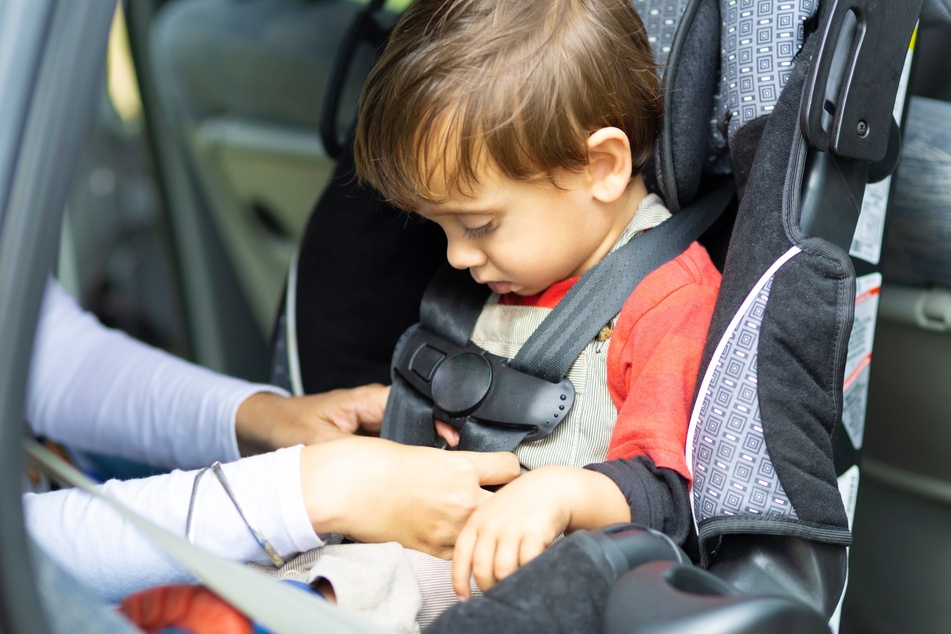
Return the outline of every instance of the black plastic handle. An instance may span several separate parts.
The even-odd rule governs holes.
[[[605,634],[632,634],[643,632],[654,634],[684,634],[696,632],[707,634],[747,634],[773,632],[787,634],[813,634],[828,631],[828,625],[816,611],[793,599],[779,596],[745,596],[738,593],[726,582],[706,571],[691,565],[666,561],[645,564],[628,573],[616,583],[609,598],[605,616]]]
[[[380,47],[388,35],[388,30],[379,23],[374,16],[382,7],[386,0],[371,0],[367,6],[356,15],[337,52],[326,88],[319,129],[324,149],[331,158],[339,159],[347,141],[339,136],[337,124],[340,106],[345,83],[357,56],[356,51],[361,44],[369,44],[378,55]]]
[[[830,152],[840,157],[875,162],[883,158],[888,148],[893,109],[911,37],[920,12],[922,0],[827,0],[819,28],[820,41],[805,88],[801,113],[801,124],[804,136],[816,150]]]

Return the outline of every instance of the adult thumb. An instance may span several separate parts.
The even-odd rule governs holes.
[[[506,452],[489,452],[485,453],[475,452],[464,452],[470,455],[477,469],[480,485],[496,485],[508,483],[518,477],[521,469],[518,459],[514,453]]]

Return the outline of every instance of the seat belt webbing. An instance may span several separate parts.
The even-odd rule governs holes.
[[[486,286],[475,284],[467,270],[457,270],[447,266],[440,268],[427,287],[421,302],[420,324],[428,330],[461,347],[466,345],[489,292]],[[420,394],[397,373],[393,371],[391,392],[387,402],[380,437],[402,443],[424,446],[434,446],[436,442],[432,414],[432,403]]]
[[[587,345],[611,319],[617,315],[635,288],[647,275],[682,253],[709,228],[727,206],[735,190],[731,182],[719,186],[680,212],[619,248],[583,275],[539,326],[512,361],[512,367],[552,382],[560,381]]]
[[[278,582],[238,563],[220,558],[157,525],[100,491],[95,482],[32,439],[24,439],[24,450],[40,467],[61,482],[80,488],[110,506],[157,546],[194,574],[213,591],[247,616],[276,634],[308,634],[312,632],[381,634],[382,630],[367,622],[332,606],[325,601],[292,586]]]

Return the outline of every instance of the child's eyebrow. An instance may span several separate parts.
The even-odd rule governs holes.
[[[497,213],[496,210],[489,208],[472,208],[468,209],[464,208],[446,208],[442,209],[431,209],[427,210],[425,215],[431,217],[454,216],[477,215],[484,215]],[[420,215],[424,215],[421,212],[417,211]]]

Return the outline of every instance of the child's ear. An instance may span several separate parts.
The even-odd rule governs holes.
[[[601,202],[614,202],[625,192],[632,175],[632,163],[629,139],[623,131],[614,127],[606,127],[598,130],[589,136],[587,143],[588,147],[588,172],[591,178],[592,196]]]

